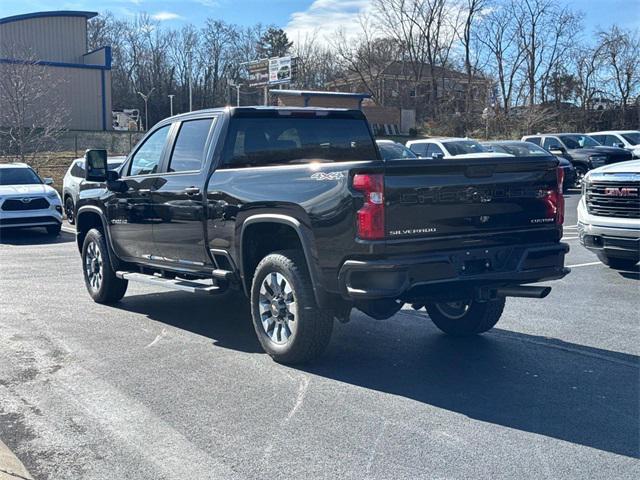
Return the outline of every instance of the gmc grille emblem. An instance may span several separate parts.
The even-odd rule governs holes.
[[[623,197],[638,197],[638,188],[626,187],[608,187],[604,189],[604,193],[606,196]]]

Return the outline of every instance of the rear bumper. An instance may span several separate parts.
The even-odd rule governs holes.
[[[397,257],[392,259],[368,260],[346,260],[339,272],[338,282],[343,296],[351,299],[406,298],[426,292],[449,292],[453,289],[464,288],[491,287],[520,285],[561,278],[568,274],[570,270],[564,267],[564,258],[570,247],[563,243],[553,243],[522,246],[508,246],[448,251],[422,255]]]

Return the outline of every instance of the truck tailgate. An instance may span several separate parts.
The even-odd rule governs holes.
[[[557,161],[554,157],[538,158],[515,158],[430,160],[402,160],[386,162],[384,179],[385,197],[385,231],[387,240],[456,235],[470,235],[487,232],[527,228],[535,229],[556,222],[558,199]]]

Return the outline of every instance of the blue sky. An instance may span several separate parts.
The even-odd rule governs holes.
[[[199,25],[208,17],[223,19],[229,22],[248,25],[260,22],[267,24],[275,24],[287,29],[294,40],[298,37],[313,33],[319,29],[331,31],[340,26],[351,27],[355,16],[370,7],[371,0],[155,0],[0,0],[0,17],[45,10],[79,10],[102,11],[109,10],[121,17],[132,16],[139,12],[146,12],[172,27],[178,27],[186,21]],[[614,23],[626,27],[640,27],[640,0],[564,0],[565,3],[584,12],[585,35],[588,36],[601,27],[607,27]]]

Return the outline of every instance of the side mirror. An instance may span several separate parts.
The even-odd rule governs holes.
[[[566,152],[566,150],[562,147],[551,147],[549,151],[554,155],[564,155]]]
[[[439,160],[444,158],[444,154],[439,152],[437,152],[432,154],[431,158],[435,160]]]
[[[98,182],[105,182],[107,179],[107,152],[103,149],[91,149],[86,151],[85,156],[85,179],[89,181]]]
[[[613,146],[619,148],[624,148],[624,144],[622,143],[613,143]]]
[[[52,178],[48,177],[47,177],[43,179],[44,184],[49,186],[54,184],[54,180]]]

